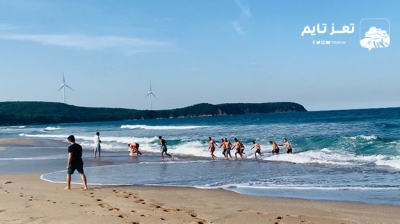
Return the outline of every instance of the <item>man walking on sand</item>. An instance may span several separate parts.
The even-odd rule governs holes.
[[[168,156],[172,158],[173,159],[175,158],[171,155],[167,153],[167,143],[163,138],[162,140],[162,136],[159,136],[159,138],[161,146],[161,156],[163,160],[164,158],[164,153]]]
[[[70,190],[71,180],[71,175],[75,172],[73,171],[77,170],[81,177],[83,185],[85,190],[87,190],[87,184],[86,177],[83,170],[82,151],[82,147],[78,144],[75,143],[75,138],[72,134],[66,139],[68,140],[70,145],[68,148],[67,172],[66,180],[67,184],[67,187],[63,188],[66,190]]]
[[[94,155],[95,159],[96,157],[97,151],[99,154],[99,158],[100,156],[101,147],[100,145],[101,141],[99,135],[101,134],[98,132],[96,132],[96,134],[94,138],[94,147],[95,145]]]

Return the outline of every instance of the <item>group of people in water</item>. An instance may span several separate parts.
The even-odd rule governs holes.
[[[221,139],[221,142],[219,146],[218,145],[210,136],[208,140],[209,145],[209,149],[212,159],[216,159],[217,158],[214,154],[216,147],[221,148],[222,146],[223,150],[222,153],[226,159],[227,159],[231,158],[232,160],[231,150],[236,150],[234,155],[236,160],[238,155],[242,158],[244,153],[245,147],[237,138],[234,138],[234,144],[231,143],[227,138]],[[278,145],[276,142],[272,141],[268,142],[272,145],[272,154],[279,154],[279,146],[285,146],[287,150],[286,152],[288,153],[292,153],[292,148],[290,143],[285,137],[283,143],[284,144]],[[252,150],[254,147],[256,150],[254,154],[256,159],[257,159],[257,155],[258,153],[260,157],[261,155],[261,145],[254,140],[252,141],[253,147],[249,150]]]
[[[83,168],[82,151],[82,147],[75,142],[75,137],[71,134],[67,139],[70,145],[68,148],[67,170],[67,174],[66,178],[67,186],[63,189],[70,190],[71,180],[71,176],[76,169],[81,177],[83,185],[85,190],[87,190],[87,183]],[[210,153],[213,160],[217,158],[214,154],[216,147],[220,148],[223,147],[223,151],[222,153],[226,159],[232,158],[231,150],[236,150],[235,155],[236,160],[238,154],[243,159],[244,149],[244,145],[236,138],[234,138],[234,144],[231,143],[227,138],[221,139],[221,142],[219,146],[210,136],[208,140]],[[279,154],[279,146],[285,146],[287,150],[286,153],[292,153],[291,145],[285,137],[282,145],[279,145],[275,142],[271,141],[269,142],[272,146],[272,154]],[[94,138],[94,156],[97,157],[97,152],[99,157],[101,156],[101,145],[100,134],[101,133],[97,132]],[[161,156],[164,160],[164,154],[174,159],[174,157],[167,153],[167,142],[160,135],[159,137]],[[135,154],[142,155],[142,154],[139,150],[139,143],[133,142],[128,144],[131,157]],[[252,140],[253,146],[251,149],[255,148],[256,150],[254,154],[257,160],[257,154],[261,155],[261,145],[254,140]]]
[[[209,145],[209,149],[211,156],[213,160],[217,158],[214,154],[216,148],[223,148],[222,154],[224,155],[225,159],[232,159],[231,150],[236,150],[234,155],[236,160],[239,154],[242,159],[244,154],[245,146],[235,137],[233,145],[227,138],[221,139],[221,143],[218,145],[210,136],[208,140]],[[286,153],[292,153],[292,148],[290,142],[284,137],[283,144],[279,145],[273,141],[268,142],[272,145],[272,154],[279,154],[279,146],[286,146]],[[164,155],[171,157],[173,159],[174,157],[167,152],[167,142],[160,135],[159,138],[161,154],[161,158],[164,159]],[[139,150],[139,143],[133,142],[128,144],[129,149],[130,153],[129,154],[130,156],[137,155],[143,155]],[[94,142],[95,146],[94,156],[96,157],[98,151],[100,158],[100,149],[101,149],[100,145],[101,141],[99,136],[99,132],[97,132],[94,138]],[[261,157],[261,145],[254,140],[252,142],[253,146],[250,150],[254,148],[257,150],[254,153],[256,160],[258,153]]]

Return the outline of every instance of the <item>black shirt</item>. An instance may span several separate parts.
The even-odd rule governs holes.
[[[82,147],[78,144],[74,143],[74,144],[69,146],[68,149],[68,153],[72,153],[71,164],[79,164],[83,163],[82,158]]]

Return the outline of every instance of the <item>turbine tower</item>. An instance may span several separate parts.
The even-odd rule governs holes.
[[[72,90],[72,91],[74,90],[65,83],[64,71],[63,74],[63,83],[61,87],[58,91],[61,91],[59,90],[63,89],[63,101],[65,105],[66,103],[66,98],[65,89],[68,88]]]
[[[150,83],[150,90],[147,94],[146,97],[149,97],[150,106],[150,110],[152,110],[152,96],[157,100],[158,100],[154,94],[153,95],[151,84],[151,80]]]

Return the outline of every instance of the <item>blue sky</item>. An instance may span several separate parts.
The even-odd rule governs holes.
[[[76,91],[67,91],[67,103],[80,106],[133,108],[138,109],[148,109],[150,105],[146,96],[151,80],[154,93],[158,99],[153,101],[153,109],[165,109],[188,106],[198,103],[270,102],[287,101],[300,103],[310,110],[321,110],[390,107],[400,107],[399,45],[399,14],[400,2],[395,0],[381,1],[359,0],[339,1],[299,1],[277,0],[273,1],[239,0],[152,0],[118,1],[92,0],[82,1],[74,0],[66,1],[38,0],[34,1],[0,0],[0,101],[41,101],[62,102],[62,92],[57,91],[62,83],[62,72],[65,73],[66,83]],[[390,45],[386,48],[368,50],[359,45],[360,20],[364,18],[387,18],[390,22]],[[306,26],[315,26],[326,22],[328,33],[300,36]],[[336,30],[354,22],[354,33],[329,35],[333,22]],[[343,41],[347,44],[316,45],[314,41]]]

